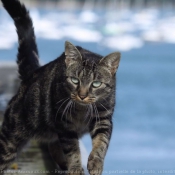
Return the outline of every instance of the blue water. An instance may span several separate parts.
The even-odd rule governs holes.
[[[175,174],[169,171],[175,169],[175,89],[175,44],[171,44],[158,42],[153,43],[149,42],[145,42],[143,46],[139,48],[126,51],[122,51],[122,56],[117,75],[117,90],[116,107],[113,119],[114,124],[114,128],[110,146],[105,159],[104,174]],[[42,38],[37,39],[41,62],[44,64],[54,59],[61,54],[64,49],[64,41],[67,40],[71,41],[75,45],[80,45],[85,48],[98,53],[105,55],[115,51],[114,49],[104,46],[103,43],[89,42],[82,42],[65,37],[59,40],[44,39]],[[17,43],[10,49],[0,49],[0,60],[15,61],[15,57],[17,50]],[[89,136],[84,136],[83,141],[89,153],[91,150],[91,141]]]

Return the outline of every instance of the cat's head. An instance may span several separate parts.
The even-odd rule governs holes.
[[[65,53],[66,73],[66,77],[67,77],[66,81],[66,86],[72,100],[79,103],[84,105],[94,103],[103,100],[114,92],[115,88],[115,74],[119,65],[120,57],[120,53],[118,52],[112,53],[104,57],[88,51],[79,47],[75,47],[74,45],[69,42],[65,42]]]

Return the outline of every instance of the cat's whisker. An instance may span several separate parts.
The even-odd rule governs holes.
[[[111,116],[113,117],[111,118],[115,118],[112,116],[113,114],[108,110],[107,110],[105,106],[100,103],[99,103],[110,115]]]
[[[69,101],[64,109],[63,114],[62,112],[61,121],[66,111],[72,102],[70,99]]]
[[[96,121],[97,124],[97,116],[96,111],[93,103],[93,106],[92,106],[94,110]]]
[[[86,128],[87,127],[89,123],[92,118],[91,115],[90,115],[89,119],[85,127]],[[88,114],[87,116],[91,113],[89,113],[89,110],[91,112],[91,105],[88,105]],[[86,117],[86,118],[87,118],[88,117]]]
[[[86,113],[84,119],[85,122],[87,118],[87,115],[89,108],[90,107],[86,106]]]
[[[91,116],[93,119],[94,112],[92,104],[90,105],[91,109]]]
[[[95,106],[97,111],[99,121],[99,125],[101,123],[99,113],[97,108],[95,104]]]
[[[94,104],[94,108],[96,112],[97,117],[99,121],[100,124],[100,119],[98,110],[95,103]]]
[[[90,110],[91,114],[90,117],[92,120],[93,116],[93,107],[91,103],[90,106],[91,112]]]
[[[101,97],[105,102],[109,103],[105,98]]]
[[[88,104],[87,106],[86,113],[84,121],[86,121],[87,118],[89,114],[90,108]]]
[[[71,120],[72,122],[72,108],[75,102],[73,100],[70,107],[70,112]]]
[[[70,99],[69,103],[71,104],[68,104],[67,111],[65,112],[66,114],[66,122],[67,120],[67,116],[69,111],[72,104],[72,101]]]
[[[91,117],[93,117],[93,108],[92,104],[90,104],[91,112]]]
[[[65,99],[67,98],[64,98],[60,100],[55,104],[57,104],[64,100]]]
[[[76,105],[75,101],[74,104],[74,112],[75,114]]]
[[[109,110],[107,109],[106,108],[106,107],[99,102],[98,103],[110,114]]]
[[[60,109],[66,101],[70,99],[71,98],[66,98],[58,109],[56,113],[55,122],[57,117],[57,116]]]

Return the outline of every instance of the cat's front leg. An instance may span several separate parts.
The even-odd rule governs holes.
[[[66,171],[67,169],[67,164],[65,156],[63,152],[63,150],[61,146],[60,142],[57,138],[57,140],[53,142],[50,142],[48,146],[49,146],[49,150],[50,154],[55,162],[58,164],[62,171]]]
[[[63,134],[59,134],[58,136],[63,150],[64,156],[65,154],[68,170],[68,175],[83,175],[84,173],[81,162],[81,157],[79,145],[78,136],[76,132],[72,131],[65,131]]]
[[[88,159],[88,163],[87,167],[90,174],[91,175],[101,175],[103,170],[103,166],[104,160],[108,147],[111,136],[112,130],[112,121],[107,117],[103,118],[102,117],[100,122],[92,121],[91,125],[90,126],[90,132],[92,140],[93,147]]]

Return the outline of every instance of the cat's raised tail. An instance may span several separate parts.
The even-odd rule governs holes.
[[[33,24],[28,11],[23,4],[22,4],[17,0],[1,0],[3,4],[4,7],[12,18],[13,19],[17,30],[19,47],[18,48],[17,62],[19,67],[18,71],[21,79],[24,80],[26,80],[34,71],[40,67],[39,65],[38,52],[37,46],[35,40],[35,36],[34,31]]]

